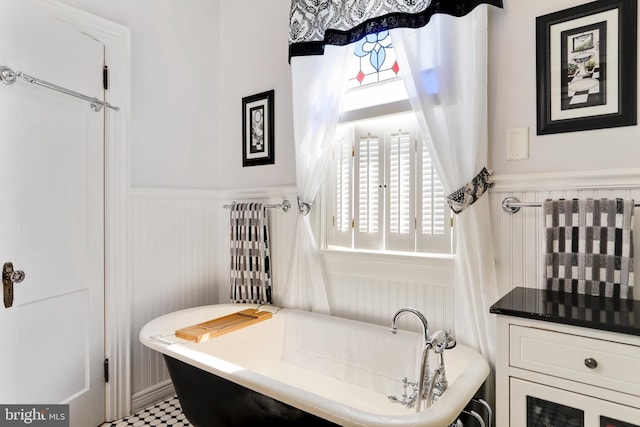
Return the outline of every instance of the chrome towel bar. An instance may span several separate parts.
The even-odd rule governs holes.
[[[285,199],[284,199],[282,203],[276,204],[268,204],[263,206],[266,208],[275,208],[282,209],[283,212],[287,212],[291,209],[291,204],[289,200]],[[236,203],[235,201],[230,204],[222,205],[226,209],[231,209]]]
[[[504,212],[512,214],[519,212],[522,207],[542,207],[542,202],[522,202],[516,197],[508,197],[502,200],[502,208]],[[634,207],[640,207],[640,204],[635,203]]]
[[[103,107],[109,108],[116,111],[121,109],[97,98],[88,96],[74,91],[37,78],[26,74],[19,71],[15,72],[10,68],[5,66],[0,66],[0,81],[6,85],[12,85],[19,77],[27,82],[75,97],[89,102],[91,109],[95,112],[101,111]]]

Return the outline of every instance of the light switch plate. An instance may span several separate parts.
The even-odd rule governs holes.
[[[520,128],[513,128],[507,129],[507,139],[506,154],[507,160],[527,160],[529,157],[529,127],[522,127]]]

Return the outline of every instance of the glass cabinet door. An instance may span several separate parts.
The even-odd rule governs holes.
[[[611,418],[603,416],[601,416],[600,419],[600,427],[638,427],[638,425],[629,423]]]
[[[640,409],[638,409],[604,400],[591,397],[565,390],[519,379],[510,378],[510,426],[515,427],[640,427]]]
[[[549,401],[528,395],[526,396],[527,404],[527,427],[554,427],[558,426],[575,427],[584,427],[584,411],[558,403]]]

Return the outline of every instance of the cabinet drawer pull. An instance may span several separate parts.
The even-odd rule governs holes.
[[[588,358],[584,360],[584,362],[585,366],[590,369],[594,369],[597,368],[598,364],[596,360],[592,358]]]

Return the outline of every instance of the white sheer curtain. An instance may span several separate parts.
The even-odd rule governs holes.
[[[296,181],[298,198],[303,210],[312,204],[323,180],[331,155],[346,82],[346,67],[353,50],[352,47],[325,46],[324,55],[298,56],[291,58],[293,98],[294,132],[296,155]],[[299,214],[297,220],[295,234],[289,263],[289,270],[283,297],[282,306],[329,314],[330,310],[322,272],[318,258],[317,247],[307,214]]]
[[[427,142],[446,190],[449,194],[471,181],[487,164],[487,5],[481,5],[464,17],[453,17],[443,14],[435,15],[427,26],[419,29],[396,29],[391,32],[394,45],[413,107],[424,135],[431,135]],[[495,325],[488,308],[498,299],[497,284],[488,201],[487,197],[481,197],[478,201],[457,216],[457,235],[455,271],[456,337],[459,341],[479,350],[493,365],[495,360]]]

